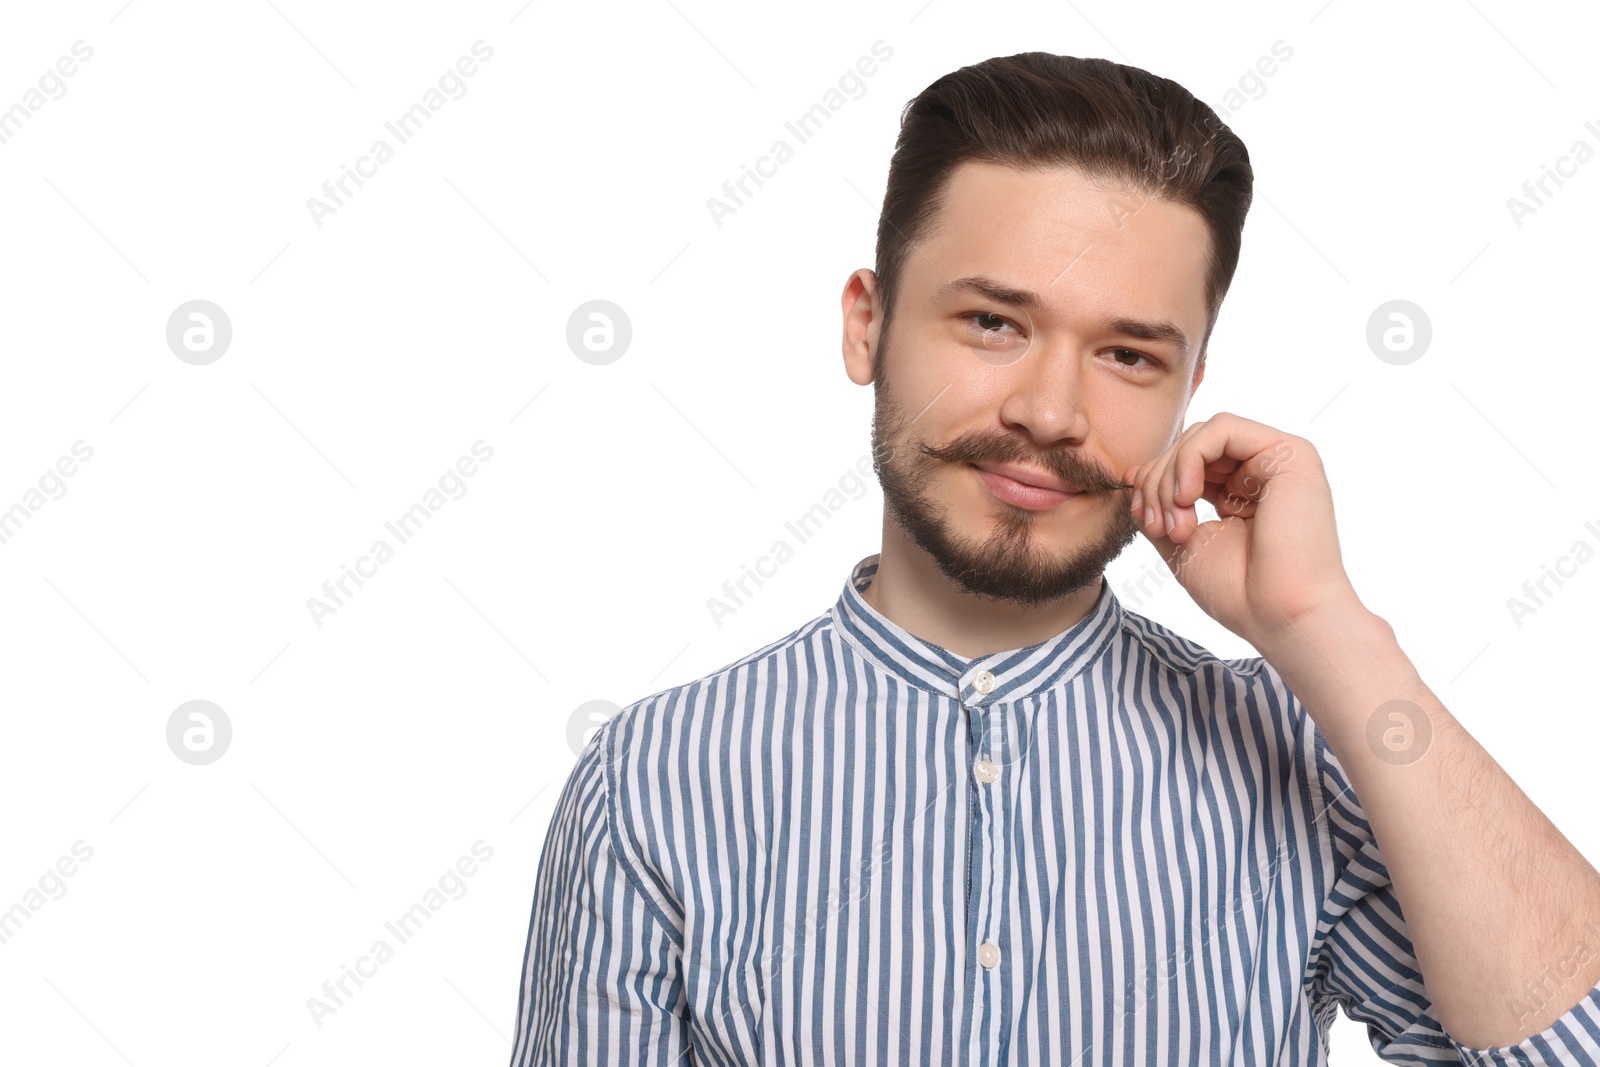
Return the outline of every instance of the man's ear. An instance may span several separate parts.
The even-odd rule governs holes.
[[[841,298],[843,321],[842,352],[848,376],[855,383],[863,386],[872,383],[874,376],[874,357],[878,348],[881,323],[879,302],[877,298],[877,277],[870,268],[861,268],[851,274],[847,280]]]
[[[1196,365],[1190,391],[1191,395],[1198,389],[1204,378],[1206,366],[1206,353],[1202,351]]]

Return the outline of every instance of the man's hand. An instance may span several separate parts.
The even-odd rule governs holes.
[[[1188,427],[1166,450],[1146,463],[1128,468],[1122,480],[1135,486],[1130,508],[1141,528],[1191,597],[1214,619],[1259,648],[1312,614],[1332,616],[1359,608],[1359,601],[1343,568],[1336,535],[1331,492],[1319,456],[1309,441],[1235,415],[1222,413]],[[1203,498],[1218,510],[1219,519],[1199,523],[1194,504]]]

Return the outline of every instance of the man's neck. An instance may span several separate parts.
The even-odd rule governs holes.
[[[979,597],[960,588],[943,575],[930,556],[902,536],[897,526],[886,520],[879,566],[862,598],[879,613],[919,638],[968,659],[1030,646],[1068,630],[1093,612],[1101,589],[1099,581],[1052,604],[1031,607]]]

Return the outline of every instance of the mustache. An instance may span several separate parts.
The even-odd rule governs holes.
[[[919,449],[925,456],[949,463],[1020,463],[1050,472],[1063,481],[1082,488],[1086,492],[1106,493],[1136,487],[1111,476],[1096,462],[1078,452],[1061,452],[1040,456],[1013,439],[999,440],[958,440],[942,447],[923,443]]]

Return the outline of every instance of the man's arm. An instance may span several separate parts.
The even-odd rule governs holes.
[[[1308,440],[1225,411],[1185,429],[1158,455],[1124,470],[1123,481],[1134,488],[1128,504],[1145,534],[1202,610],[1253,644],[1296,695],[1345,769],[1368,818],[1410,928],[1427,992],[1448,1035],[1466,1047],[1495,1049],[1538,1033],[1558,1020],[1600,1030],[1596,929],[1600,929],[1600,877],[1422,682],[1385,621],[1364,609],[1342,564],[1330,487],[1320,456]],[[1203,499],[1217,509],[1218,519],[1201,523],[1195,506]],[[1389,741],[1404,741],[1408,724],[1415,732],[1414,748],[1396,753]],[[1536,1006],[1517,1001],[1532,987],[1544,991]]]
[[[606,724],[583,751],[560,796],[541,854],[519,993],[512,1066],[625,1062],[648,1067],[692,1064],[679,940],[667,921],[644,896],[614,845],[608,813],[607,755],[611,724]]]
[[[1600,998],[1600,876],[1426,687],[1383,619],[1355,605],[1304,617],[1256,642],[1259,650],[1309,712],[1348,777],[1388,869],[1436,1017],[1449,1036],[1469,1049],[1498,1049],[1539,1033],[1578,1007],[1585,1008],[1579,1029],[1598,1025],[1589,1015]]]

